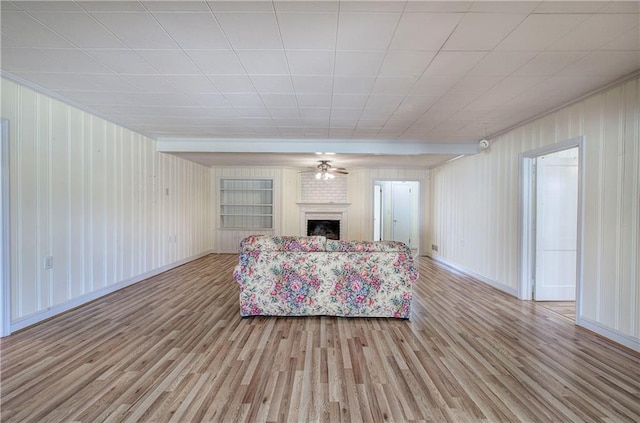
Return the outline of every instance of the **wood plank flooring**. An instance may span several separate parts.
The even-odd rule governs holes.
[[[611,343],[575,325],[566,318],[533,302],[521,302],[473,279],[451,271],[426,258],[419,258],[420,280],[416,283],[412,320],[354,319],[323,317],[295,318],[239,317],[238,289],[231,276],[237,255],[211,255],[125,289],[0,341],[1,373],[0,413],[2,422],[137,422],[274,422],[278,421],[377,422],[581,422],[640,422],[640,354]]]

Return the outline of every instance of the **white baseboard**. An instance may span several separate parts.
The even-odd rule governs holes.
[[[433,260],[452,268],[460,272],[472,277],[497,289],[504,292],[517,297],[517,289],[508,286],[488,278],[464,267],[435,255],[430,256]]]
[[[590,319],[581,316],[576,319],[576,324],[604,337],[633,350],[640,352],[640,339],[620,332],[610,328]]]
[[[16,331],[38,323],[45,320],[75,308],[121,289],[139,282],[189,262],[213,253],[213,249],[205,252],[189,257],[119,282],[62,303],[25,317],[10,323],[10,330],[9,334]]]

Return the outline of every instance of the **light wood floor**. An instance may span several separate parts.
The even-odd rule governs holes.
[[[570,320],[533,302],[522,302],[469,278],[452,272],[425,258],[419,259],[420,278],[416,285],[412,320],[321,318],[239,318],[237,287],[231,276],[237,255],[210,255],[1,340],[1,416],[3,422],[135,421],[180,422],[343,421],[524,422],[640,421],[640,355],[574,326]]]

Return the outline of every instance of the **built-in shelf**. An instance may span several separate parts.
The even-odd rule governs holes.
[[[273,228],[273,179],[220,179],[220,208],[219,212],[220,220],[219,229],[254,229],[269,230]]]

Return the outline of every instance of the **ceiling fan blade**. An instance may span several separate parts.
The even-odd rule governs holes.
[[[346,175],[350,173],[345,170],[341,170],[336,168],[334,168],[330,169],[331,174],[332,173],[342,174]]]

